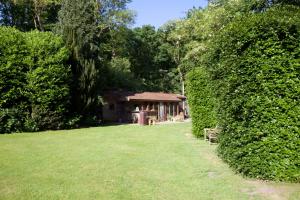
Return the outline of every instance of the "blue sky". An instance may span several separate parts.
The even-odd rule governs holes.
[[[197,7],[205,7],[207,4],[207,0],[133,0],[128,6],[129,9],[136,11],[137,15],[135,20],[136,24],[135,23],[134,27],[141,26],[145,24],[149,24],[153,25],[157,28],[165,23],[170,20],[184,17],[186,12],[194,6]]]

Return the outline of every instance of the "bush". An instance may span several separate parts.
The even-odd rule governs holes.
[[[23,111],[18,109],[19,108],[12,108],[8,109],[0,109],[0,133],[20,132],[24,129],[24,128],[23,124],[25,120]]]
[[[202,68],[197,68],[188,73],[187,78],[187,97],[190,108],[192,120],[192,124],[193,134],[198,137],[203,137],[203,128],[209,128],[217,126],[216,115],[216,111],[215,109],[216,105],[216,101],[213,95],[212,89],[210,83],[210,79],[206,71]]]
[[[1,37],[0,49],[0,133],[4,133],[24,131],[33,131],[49,129],[58,129],[63,127],[63,119],[67,112],[67,108],[69,105],[69,93],[70,67],[66,65],[69,54],[67,50],[64,46],[61,38],[51,33],[43,33],[36,31],[25,33],[20,32],[13,28],[0,27],[0,39]]]
[[[26,43],[29,50],[29,55],[30,59],[29,70],[27,73],[27,83],[26,87],[31,107],[31,115],[39,130],[55,129],[59,129],[63,127],[63,123],[69,103],[69,86],[71,77],[70,76],[70,67],[66,65],[69,53],[66,47],[64,47],[62,39],[49,32],[42,33],[37,31],[26,33]]]
[[[0,27],[0,36],[1,40],[0,45],[0,92],[1,96],[0,101],[0,108],[11,107],[23,101],[25,96],[24,89],[26,82],[26,72],[28,69],[28,65],[26,64],[28,52],[26,47],[24,38],[22,34],[18,31],[12,28]]]
[[[0,27],[0,36],[1,40],[0,45],[0,133],[17,132],[21,131],[23,128],[23,120],[25,116],[23,111],[28,103],[26,97],[25,89],[26,83],[26,73],[28,70],[28,66],[27,62],[28,58],[28,52],[26,47],[25,40],[22,33],[13,28]]]
[[[300,42],[300,8],[289,7],[275,7],[263,13],[248,15],[237,19],[221,32],[214,41],[213,51],[210,56],[213,67],[211,71],[217,85],[220,99],[220,108],[219,112],[222,120],[223,131],[220,137],[219,155],[239,172],[251,177],[271,180],[300,182],[300,97]]]
[[[65,124],[65,128],[68,129],[78,128],[80,127],[81,119],[82,121],[82,116],[80,115],[73,115],[75,116],[68,117],[66,120]]]

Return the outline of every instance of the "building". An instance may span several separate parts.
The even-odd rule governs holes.
[[[147,114],[147,117],[152,119],[156,121],[166,121],[171,120],[175,117],[179,115],[183,116],[185,104],[186,97],[182,96],[182,95],[166,93],[150,92],[135,93],[133,92],[109,92],[104,95],[103,116],[104,121],[113,122],[139,123],[138,122],[142,112]]]

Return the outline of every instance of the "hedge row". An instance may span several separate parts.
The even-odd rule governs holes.
[[[0,27],[0,39],[1,37],[0,49],[0,133],[4,133],[24,131],[32,131],[50,129],[58,129],[62,127],[64,122],[63,118],[67,110],[69,99],[70,66],[66,65],[69,55],[68,50],[64,47],[62,39],[51,33],[43,33],[35,31],[26,33],[23,33],[13,28],[4,27]]]
[[[277,7],[260,14],[251,14],[233,22],[220,34],[215,42],[214,57],[218,54],[219,58],[214,70],[216,74],[222,74],[219,87],[221,121],[223,122],[224,130],[220,138],[219,155],[238,171],[250,177],[280,181],[282,180],[300,182],[300,78],[300,9],[291,7]]]
[[[206,56],[210,65],[205,68],[211,79],[211,87],[215,89],[218,105],[218,122],[223,128],[220,138],[220,144],[218,148],[219,155],[237,171],[247,176],[255,178],[280,181],[300,182],[300,69],[300,9],[292,6],[281,6],[272,8],[260,13],[252,13],[237,18],[216,35],[210,46]],[[199,73],[197,69],[188,76],[190,84],[188,96],[192,112],[194,130],[197,135],[201,135],[203,126],[208,126],[207,121],[203,116],[211,108],[210,106],[215,100],[209,103],[204,100],[207,82],[203,83],[203,72]],[[205,122],[200,122],[201,118]]]
[[[214,127],[217,125],[216,114],[216,101],[212,89],[211,91],[210,79],[206,71],[202,68],[197,68],[187,74],[187,93],[188,101],[190,108],[192,120],[192,130],[195,136],[199,137],[203,137],[203,128]]]

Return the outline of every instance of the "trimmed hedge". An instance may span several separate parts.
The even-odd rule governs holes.
[[[219,112],[224,130],[220,137],[220,144],[218,150],[220,156],[239,172],[250,177],[280,181],[300,182],[300,53],[300,8],[290,7],[275,7],[259,14],[250,14],[237,19],[226,27],[216,38],[210,55],[213,67],[211,71],[217,86],[220,99],[220,108]]]
[[[69,88],[71,80],[71,73],[70,66],[66,65],[69,55],[68,49],[64,46],[62,38],[56,36],[52,33],[48,32],[43,32],[34,31],[26,33],[25,32],[26,44],[29,50],[29,70],[26,75],[27,81],[26,90],[28,93],[28,97],[30,104],[30,111],[31,119],[39,130],[59,129],[63,128],[65,121],[64,119],[67,113],[67,109],[70,101],[69,96],[70,90]]]
[[[28,70],[28,48],[26,47],[25,38],[21,32],[13,28],[4,27],[0,27],[0,94],[0,133],[13,132],[18,132],[24,130],[24,124],[28,102],[25,91],[26,83],[26,73]]]
[[[14,28],[0,27],[0,36],[1,40],[0,45],[0,133],[5,133],[27,131],[33,131],[51,129],[61,129],[65,122],[64,119],[67,112],[69,97],[70,68],[66,63],[69,56],[69,52],[64,46],[62,39],[49,32],[41,32],[35,31],[27,33],[22,33]]]
[[[194,135],[198,137],[203,137],[203,128],[208,128],[215,127],[217,123],[216,119],[215,98],[211,89],[210,81],[209,77],[207,73],[204,69],[199,67],[193,70],[187,74],[187,93],[188,101],[190,108],[192,120],[192,130]]]
[[[27,60],[28,50],[26,47],[25,41],[22,33],[12,28],[0,27],[0,40],[1,38],[0,47],[0,92],[1,96],[0,101],[0,108],[7,107],[11,107],[18,104],[24,100],[25,94],[23,93],[26,81],[26,71],[28,71],[28,67]]]

